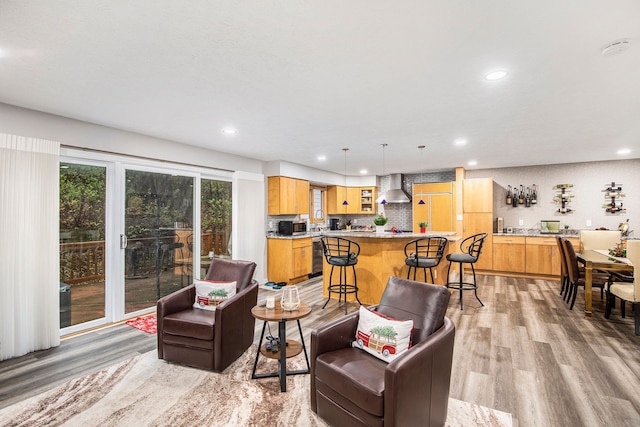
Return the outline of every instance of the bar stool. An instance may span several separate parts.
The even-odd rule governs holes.
[[[357,264],[360,251],[360,247],[356,242],[340,237],[321,237],[321,241],[326,262],[331,266],[331,270],[329,280],[328,292],[329,296],[322,308],[324,309],[330,300],[332,292],[339,294],[339,303],[342,299],[344,294],[345,306],[345,314],[347,314],[347,294],[354,294],[358,303],[362,305],[357,294],[358,290],[355,266]],[[351,266],[353,270],[353,284],[347,284],[347,267]],[[334,267],[339,267],[339,282],[334,284],[332,280]]]
[[[431,283],[435,283],[432,269],[438,266],[444,252],[447,243],[447,239],[443,237],[425,237],[410,241],[406,244],[404,249],[405,255],[405,263],[408,267],[407,279],[410,278],[411,271],[413,268],[413,280],[416,281],[416,272],[418,268],[422,268],[424,273],[424,281],[427,282],[427,267],[431,276]]]
[[[477,295],[477,285],[474,264],[478,260],[484,241],[488,233],[480,233],[468,237],[461,242],[460,247],[461,253],[449,254],[445,258],[450,261],[447,274],[447,288],[458,289],[460,297],[460,305],[462,311],[463,309],[462,290],[473,290],[476,298],[483,307],[484,305]],[[449,281],[450,268],[452,263],[458,263],[460,267],[460,273],[459,282],[455,283]],[[467,282],[463,282],[463,266],[464,262],[470,264],[473,275],[473,283]]]

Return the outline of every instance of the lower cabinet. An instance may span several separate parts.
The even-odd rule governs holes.
[[[526,253],[525,246],[525,236],[493,236],[493,271],[518,272],[525,272]]]
[[[493,236],[493,270],[499,272],[499,271],[553,276],[559,276],[561,272],[561,263],[560,254],[557,245],[555,236]],[[569,238],[577,252],[580,248],[579,238]]]
[[[296,283],[307,279],[312,270],[312,242],[311,238],[302,238],[298,239],[268,239],[267,252],[268,265],[267,268],[268,280],[276,282],[286,282],[289,284]]]

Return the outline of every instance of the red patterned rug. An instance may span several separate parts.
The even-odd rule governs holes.
[[[138,317],[134,319],[131,319],[125,322],[128,325],[145,332],[151,334],[155,334],[157,331],[157,327],[156,314],[154,314]]]

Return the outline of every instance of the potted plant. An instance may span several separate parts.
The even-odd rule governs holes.
[[[378,233],[382,233],[385,231],[385,227],[384,227],[388,221],[388,217],[387,219],[384,215],[377,215],[374,219],[374,223],[376,226],[376,232]]]
[[[428,226],[428,222],[424,221],[422,221],[418,223],[418,225],[420,229],[420,233],[426,233],[426,229]]]

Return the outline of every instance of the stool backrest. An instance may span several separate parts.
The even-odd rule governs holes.
[[[443,237],[426,237],[413,240],[409,242],[405,245],[404,251],[407,258],[425,258],[436,259],[438,260],[442,258],[447,243],[447,239]]]
[[[354,258],[358,256],[360,252],[360,246],[355,242],[345,238],[339,237],[333,237],[323,236],[321,240],[324,256],[328,262],[330,258],[337,257],[345,257]]]
[[[481,252],[483,245],[484,241],[488,234],[486,233],[479,233],[468,237],[461,242],[460,247],[461,251],[473,257],[477,260]]]

